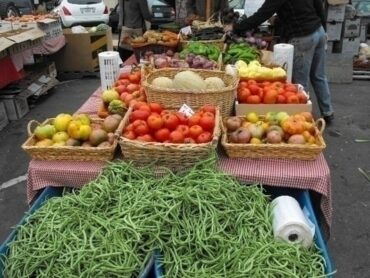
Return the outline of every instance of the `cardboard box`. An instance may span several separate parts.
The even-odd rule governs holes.
[[[366,24],[361,24],[360,29],[360,42],[366,42],[367,38],[367,31],[368,25]]]
[[[308,100],[307,104],[243,104],[236,101],[235,104],[235,114],[238,116],[243,116],[250,112],[255,112],[260,115],[265,114],[269,112],[279,112],[284,111],[290,114],[294,114],[302,112],[312,112],[312,103],[309,99],[309,96],[304,89],[302,85],[296,84],[297,90],[303,93],[307,96]]]
[[[0,132],[9,122],[5,108],[4,102],[0,101]]]
[[[42,40],[44,36],[43,32],[37,29],[31,28],[29,29],[19,29],[11,31],[0,31],[0,38],[1,39],[0,46],[0,53],[6,51],[8,55],[10,55],[22,52],[26,50],[34,47],[41,44]]]
[[[345,11],[346,5],[344,4],[340,4],[342,5],[334,5],[336,6],[329,5],[327,11],[327,22],[343,22],[345,17]]]
[[[63,32],[66,38],[67,43],[65,47],[55,54],[55,60],[57,71],[67,72],[72,71],[94,71],[99,68],[98,53],[105,51],[112,50],[111,37],[112,37],[111,28],[106,32],[85,33],[79,34],[75,34],[71,32],[71,29],[64,29]],[[110,43],[108,41],[110,37]]]
[[[360,35],[360,30],[361,22],[360,18],[356,19],[352,19],[354,20],[348,19],[347,18],[344,22],[343,35],[344,38],[348,38],[359,37]]]
[[[328,39],[328,41],[338,41],[341,39],[341,35],[342,31],[343,22],[327,22],[326,26],[326,30]]]
[[[28,103],[27,101],[27,97],[24,96],[20,94],[15,94],[11,95],[7,94],[8,95],[0,95],[0,100],[4,103],[6,112],[9,120],[17,120],[21,118],[28,113],[29,109]]]
[[[251,112],[255,112],[260,115],[267,114],[265,113],[272,112],[279,112],[284,111],[288,113],[289,114],[294,114],[302,112],[312,112],[312,103],[310,100],[305,104],[242,104],[237,101],[235,103],[235,114],[238,116],[244,116],[248,113]]]
[[[342,46],[341,53],[345,55],[349,55],[353,56],[358,55],[360,44],[360,38],[358,37],[356,38],[344,38],[342,42]]]
[[[63,32],[61,22],[60,20],[52,19],[43,19],[45,20],[41,20],[37,21],[37,27],[42,31],[43,31],[45,36],[44,39],[45,40],[51,39],[59,36],[63,35]]]

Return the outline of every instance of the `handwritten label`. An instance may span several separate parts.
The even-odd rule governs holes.
[[[188,106],[189,105],[183,104],[181,108],[179,109],[179,113],[180,112],[187,116],[187,117],[191,117],[195,112]]]

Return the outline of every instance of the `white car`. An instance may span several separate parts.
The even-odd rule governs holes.
[[[76,25],[96,25],[102,23],[108,24],[109,19],[109,11],[103,0],[57,0],[57,7],[53,10],[61,17],[62,23],[64,27],[70,27]]]

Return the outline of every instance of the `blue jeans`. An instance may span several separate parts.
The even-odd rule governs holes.
[[[322,26],[313,33],[307,36],[301,37],[297,37],[290,39],[289,43],[294,45],[294,58],[292,79],[294,83],[300,83],[307,91],[308,87],[308,83],[310,80],[317,99],[320,111],[323,116],[329,116],[334,113],[331,101],[331,97],[325,70],[325,65],[326,53],[325,49],[326,39],[326,35]]]

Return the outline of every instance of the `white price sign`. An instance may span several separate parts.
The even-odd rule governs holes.
[[[187,116],[187,117],[191,117],[195,112],[188,106],[189,105],[183,104],[181,108],[179,109],[179,113],[180,112]]]

